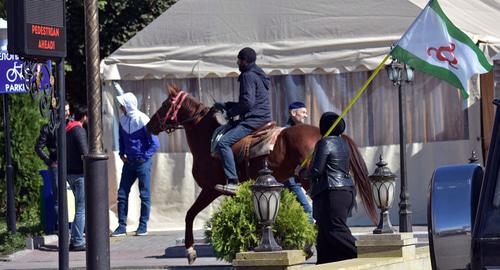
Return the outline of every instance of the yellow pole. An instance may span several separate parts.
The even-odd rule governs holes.
[[[348,105],[337,119],[322,138],[324,138],[328,136],[333,130],[345,115],[359,98],[366,89],[373,79],[378,73],[387,60],[391,54],[387,54],[382,61],[361,88],[354,97],[349,103]],[[301,163],[300,167],[302,168],[309,162],[312,157],[312,150],[311,152],[306,159]]]

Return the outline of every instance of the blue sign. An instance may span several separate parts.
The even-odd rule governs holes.
[[[23,63],[17,55],[10,54],[5,50],[0,50],[0,93],[23,93],[27,92],[24,80],[22,69]]]

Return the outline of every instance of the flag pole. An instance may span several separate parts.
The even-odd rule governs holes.
[[[354,97],[349,103],[348,105],[343,111],[337,119],[328,130],[322,138],[329,136],[329,135],[345,115],[359,98],[366,89],[373,79],[379,72],[382,67],[388,59],[390,55],[391,54],[387,54],[368,79]],[[300,164],[300,168],[303,168],[309,162],[312,157],[312,151],[311,151],[305,160]]]

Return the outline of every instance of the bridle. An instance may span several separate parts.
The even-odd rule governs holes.
[[[183,91],[180,91],[173,100],[170,101],[170,105],[168,110],[166,114],[162,117],[157,113],[157,120],[159,121],[161,130],[169,134],[173,132],[178,129],[182,129],[184,125],[192,121],[196,120],[200,117],[206,114],[210,109],[206,109],[199,111],[189,118],[179,122],[177,118],[177,115],[185,100],[188,95],[189,94]],[[163,102],[162,106],[166,106],[167,102]]]

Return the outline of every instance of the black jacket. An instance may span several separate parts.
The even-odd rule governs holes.
[[[57,162],[57,145],[56,130],[50,131],[49,125],[46,124],[41,127],[39,136],[36,143],[35,147],[35,151],[38,156],[42,159],[47,166],[50,166],[53,162]],[[48,152],[48,154],[42,150],[46,147]]]
[[[67,159],[67,174],[84,174],[82,156],[88,154],[88,148],[87,135],[86,131],[82,126],[76,125],[71,125],[71,121],[66,128],[67,152],[66,151]]]
[[[238,79],[240,86],[238,102],[227,102],[225,106],[227,110],[227,117],[233,117],[239,115],[241,121],[240,123],[251,127],[255,129],[260,127],[269,122],[272,121],[271,114],[269,95],[270,80],[266,75],[263,70],[254,63],[252,63],[246,67],[244,71],[240,75]]]
[[[311,198],[318,194],[327,189],[334,189],[355,186],[349,172],[349,162],[350,154],[348,145],[340,136],[329,136],[323,139],[322,139],[316,144],[311,165],[308,172],[309,178],[312,182]]]

